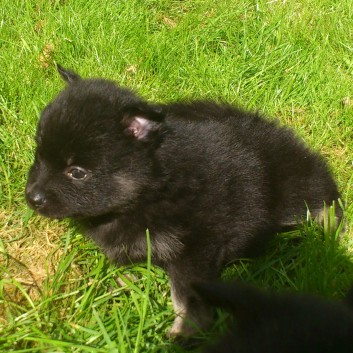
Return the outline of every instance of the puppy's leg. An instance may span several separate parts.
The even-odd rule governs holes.
[[[170,267],[168,271],[170,277],[171,291],[171,295],[174,309],[176,316],[172,327],[168,333],[168,337],[175,337],[179,336],[184,337],[189,337],[191,336],[201,329],[205,329],[211,324],[213,316],[213,309],[201,299],[192,288],[192,283],[199,281],[213,280],[217,278],[217,274],[214,269],[202,268],[198,265],[194,263],[179,263]]]

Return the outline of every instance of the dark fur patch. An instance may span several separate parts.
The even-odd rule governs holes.
[[[211,305],[225,309],[232,314],[235,323],[229,325],[227,332],[215,343],[204,349],[203,353],[261,353],[265,352],[278,353],[333,353],[348,353],[352,351],[353,343],[353,315],[352,304],[329,301],[307,295],[284,295],[265,293],[251,286],[240,283],[227,284],[223,283],[198,283],[193,286],[200,296]]]
[[[153,261],[169,273],[174,297],[186,318],[179,333],[190,333],[186,323],[190,319],[204,327],[211,316],[209,309],[194,295],[189,283],[199,279],[210,280],[217,278],[223,265],[240,257],[260,251],[274,233],[306,216],[308,206],[314,214],[339,197],[336,185],[321,157],[307,148],[290,130],[259,116],[228,105],[202,101],[159,104],[146,102],[130,91],[104,79],[81,79],[79,75],[60,67],[59,71],[69,85],[43,111],[37,129],[37,146],[35,160],[29,174],[25,195],[29,205],[44,216],[56,218],[70,217],[78,220],[112,260],[119,264],[146,261],[146,228],[150,229]]]

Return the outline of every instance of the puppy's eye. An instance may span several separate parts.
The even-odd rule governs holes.
[[[70,167],[67,171],[66,173],[69,178],[76,180],[84,180],[87,176],[87,171],[84,169],[80,167]]]

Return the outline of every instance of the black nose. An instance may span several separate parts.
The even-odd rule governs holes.
[[[30,205],[34,208],[38,209],[44,206],[46,202],[46,200],[45,195],[41,192],[35,191],[33,191],[27,194],[27,199]]]

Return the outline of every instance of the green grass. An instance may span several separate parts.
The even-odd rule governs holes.
[[[172,349],[164,336],[173,319],[167,276],[160,269],[148,266],[116,267],[111,265],[94,245],[85,239],[75,227],[67,222],[49,221],[33,214],[26,207],[23,196],[26,174],[33,157],[35,127],[40,111],[64,85],[55,71],[55,62],[76,70],[83,76],[104,76],[134,89],[150,100],[165,101],[186,98],[207,98],[222,99],[253,109],[258,109],[290,126],[315,149],[326,157],[338,182],[346,212],[347,230],[339,244],[333,234],[309,222],[296,232],[281,235],[273,241],[266,255],[258,259],[246,260],[231,266],[224,273],[225,278],[239,277],[264,287],[284,291],[305,291],[340,299],[353,281],[353,257],[352,253],[353,191],[353,91],[353,6],[351,0],[264,1],[192,0],[60,1],[2,0],[0,11],[0,351],[33,352],[156,352]]]

